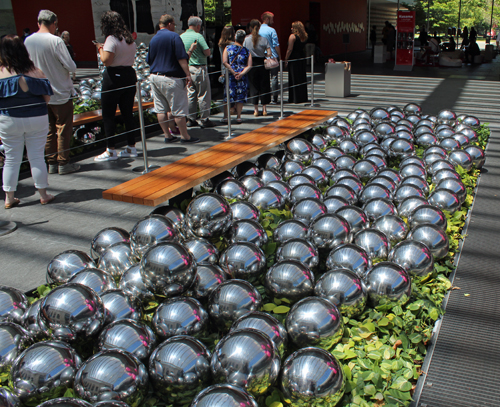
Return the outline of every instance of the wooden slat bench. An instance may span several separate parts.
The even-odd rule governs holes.
[[[184,158],[107,190],[103,192],[103,198],[107,199],[151,206],[156,206],[201,183],[242,162],[250,159],[316,126],[337,115],[337,111],[315,110],[306,110],[283,119],[272,123]]]
[[[97,121],[102,120],[102,110],[100,109],[95,110],[73,115],[73,126],[79,126]],[[143,109],[150,108],[154,106],[154,102],[143,102],[142,105]],[[133,111],[136,112],[138,111],[138,105],[136,101],[133,108]],[[116,110],[116,116],[119,116],[121,113],[119,109]]]

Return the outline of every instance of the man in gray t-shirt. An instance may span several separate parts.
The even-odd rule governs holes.
[[[55,34],[58,22],[56,14],[48,10],[40,10],[38,17],[38,32],[31,35],[25,40],[26,47],[35,65],[42,70],[49,80],[54,92],[48,104],[49,130],[45,151],[49,165],[49,174],[58,173],[62,175],[78,171],[79,164],[69,164],[70,150],[70,143],[73,125],[73,102],[72,97],[74,90],[70,74],[76,71],[76,64],[72,59],[63,40]]]

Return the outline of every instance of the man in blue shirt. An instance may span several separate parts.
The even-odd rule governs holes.
[[[262,24],[259,31],[260,35],[268,40],[272,53],[272,57],[277,59],[279,62],[280,58],[280,50],[278,38],[277,34],[275,29],[271,27],[274,22],[274,13],[267,11],[261,15]],[[279,70],[279,66],[270,70],[271,82],[271,87],[273,98],[272,104],[277,104],[279,91],[278,92],[279,85],[278,78]]]
[[[177,132],[175,124],[178,128],[181,136],[181,143],[196,143],[200,141],[197,137],[190,137],[187,131],[186,117],[189,113],[187,91],[186,86],[190,85],[192,81],[188,66],[188,59],[196,47],[196,43],[186,52],[184,45],[179,35],[174,32],[176,25],[172,16],[165,14],[160,17],[159,25],[160,29],[151,41],[146,61],[150,66],[150,78],[154,99],[154,104],[159,123],[163,131],[167,143],[177,141],[178,137],[173,136],[169,132]]]

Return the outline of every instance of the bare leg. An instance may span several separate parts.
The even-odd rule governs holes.
[[[186,117],[182,116],[183,117],[174,117],[175,121],[176,124],[179,129],[181,136],[182,139],[184,140],[188,140],[191,138],[188,133],[187,130],[186,121]]]
[[[267,105],[263,105],[263,115],[266,116],[267,114]]]
[[[167,114],[163,113],[158,113],[157,115],[160,126],[164,134],[164,137],[170,139],[173,137],[170,135],[169,128],[175,130],[175,125],[173,119],[172,121],[170,116],[169,118],[170,113]]]
[[[44,188],[42,189],[38,189],[39,195],[40,193],[41,201],[45,202],[51,200],[53,197],[53,195],[47,193],[46,189]]]
[[[254,115],[257,116],[258,116],[258,105],[254,105]]]
[[[6,191],[5,194],[5,203],[6,205],[11,204],[13,203],[15,199],[14,194],[15,196],[15,191]]]
[[[243,107],[243,103],[236,103],[236,109],[237,115],[237,119],[241,119],[241,115]]]

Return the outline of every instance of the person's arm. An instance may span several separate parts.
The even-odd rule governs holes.
[[[280,59],[281,61],[281,57],[280,46],[278,45],[279,46],[275,46],[275,49],[277,53],[278,57],[277,57],[279,62]]]
[[[68,72],[72,73],[76,72],[76,64],[71,57],[71,56],[64,42],[62,40],[57,44],[56,49],[57,50],[56,54],[60,62],[63,66]]]
[[[285,65],[289,64],[288,63],[288,60],[290,56],[293,49],[294,43],[296,39],[294,34],[291,34],[288,41],[288,47],[285,58]]]
[[[186,86],[190,86],[192,83],[192,81],[191,76],[189,71],[188,60],[186,59],[179,59],[178,61],[186,76]]]
[[[196,49],[198,45],[197,43],[193,42],[190,47],[186,52],[187,52],[189,58],[191,58],[192,54]]]
[[[29,72],[29,73],[25,75],[28,76],[35,78],[42,79],[47,79],[46,75],[38,68],[33,69],[35,70]],[[45,102],[48,104],[50,100],[50,95],[42,95],[42,98],[43,96]]]
[[[211,55],[211,52],[209,47],[204,37],[200,34],[198,37],[198,42],[202,50],[204,55],[208,57],[209,56]]]
[[[237,80],[240,80],[243,76],[247,74],[250,69],[252,68],[253,62],[251,54],[249,52],[249,56],[247,62],[247,66],[240,72],[235,75],[235,79]]]
[[[103,50],[102,44],[96,44],[102,63],[103,61],[104,66],[109,67],[113,63],[115,55],[115,53]],[[97,45],[101,45],[100,47]]]

